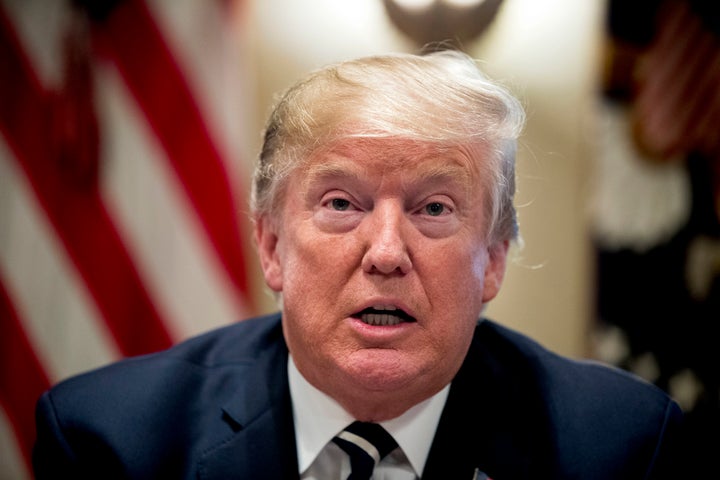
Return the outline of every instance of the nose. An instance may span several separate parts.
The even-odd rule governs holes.
[[[363,257],[362,264],[363,270],[368,273],[378,273],[386,275],[396,274],[405,275],[412,269],[412,263],[408,249],[407,238],[409,225],[401,206],[389,203],[377,205],[371,212],[367,220],[365,231],[367,239],[367,248]]]

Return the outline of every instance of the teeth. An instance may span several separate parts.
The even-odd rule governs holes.
[[[362,315],[362,321],[367,324],[375,326],[381,326],[396,325],[402,322],[399,316],[387,314],[368,313]]]
[[[379,304],[372,307],[372,311],[362,314],[361,319],[367,324],[374,326],[381,326],[396,325],[402,322],[403,320],[400,315],[396,314],[399,310],[396,306]]]
[[[360,319],[365,323],[372,326],[393,326],[408,321],[407,317],[401,309],[392,304],[376,304],[366,310],[360,314]]]

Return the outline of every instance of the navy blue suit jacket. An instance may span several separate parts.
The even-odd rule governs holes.
[[[279,314],[244,321],[200,336],[157,354],[133,358],[66,380],[42,395],[37,406],[38,435],[33,458],[36,478],[112,478],[289,479],[298,477],[293,422],[287,375],[288,350],[283,339]],[[677,405],[657,388],[616,369],[590,363],[573,361],[549,352],[530,339],[486,319],[478,323],[469,354],[452,384],[426,466],[423,479],[469,479],[477,467],[495,480],[536,479],[627,480],[673,478],[672,456],[682,415]]]

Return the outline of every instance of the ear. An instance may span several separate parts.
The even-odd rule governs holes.
[[[282,291],[282,266],[279,255],[278,246],[278,237],[273,222],[266,216],[261,216],[255,220],[255,228],[254,232],[260,263],[266,283],[273,291],[278,292]]]
[[[510,242],[506,240],[501,242],[496,242],[488,247],[489,258],[486,267],[484,277],[483,302],[486,303],[493,299],[499,292],[503,281],[506,268],[506,260]]]

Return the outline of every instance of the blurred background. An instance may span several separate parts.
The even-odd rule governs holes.
[[[720,317],[720,21],[714,2],[689,0],[344,0],[0,0],[0,479],[30,478],[29,457],[34,435],[33,406],[38,395],[54,382],[123,357],[159,350],[200,332],[276,308],[259,275],[245,213],[250,174],[265,118],[276,94],[312,68],[355,56],[393,51],[417,52],[427,42],[444,41],[477,57],[489,75],[508,86],[525,104],[529,118],[518,156],[518,208],[524,247],[516,248],[500,296],[490,304],[487,314],[496,321],[525,332],[552,349],[571,357],[596,359],[634,372],[669,392],[689,415],[688,478],[701,478],[720,449],[720,357],[716,330]]]

